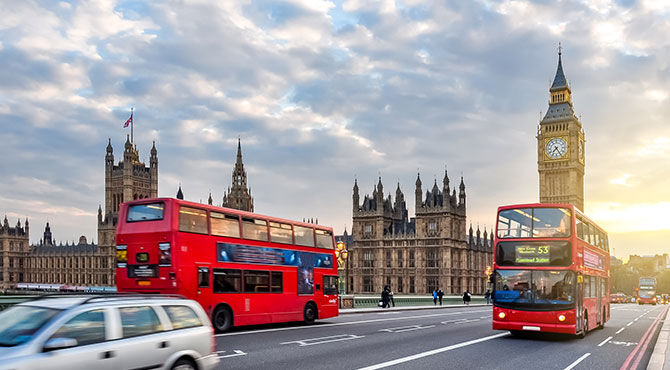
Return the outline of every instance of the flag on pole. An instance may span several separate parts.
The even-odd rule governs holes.
[[[129,125],[133,123],[133,112],[131,112],[131,114],[127,121],[125,121],[123,128],[127,128]]]

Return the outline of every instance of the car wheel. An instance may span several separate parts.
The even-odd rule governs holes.
[[[191,360],[185,358],[181,358],[173,365],[171,369],[174,370],[196,370],[196,368],[194,364]]]
[[[212,322],[214,327],[217,332],[223,332],[229,330],[232,326],[233,322],[233,318],[232,313],[227,307],[222,307],[217,309],[214,313],[212,318]]]
[[[313,324],[317,317],[317,310],[314,304],[310,302],[305,305],[304,312],[304,322],[307,324]]]

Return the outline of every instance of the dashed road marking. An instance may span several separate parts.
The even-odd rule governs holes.
[[[359,369],[360,370],[374,370],[392,366],[403,363],[419,359],[425,357],[456,349],[464,347],[486,341],[498,338],[509,335],[509,333],[501,333],[498,334],[464,342],[433,350],[428,351],[405,357],[385,362]]]
[[[592,354],[590,353],[586,353],[586,354],[582,356],[575,361],[563,370],[569,370],[573,368],[586,358]]]
[[[406,326],[393,328],[383,329],[382,329],[378,331],[383,331],[391,333],[398,333],[417,330],[433,328],[435,325],[426,326],[414,325],[409,325],[411,326]]]
[[[226,352],[227,351],[218,351],[216,352],[218,356],[219,359],[234,357],[247,355],[248,354],[240,350],[233,350],[233,354],[225,355],[222,354]]]
[[[626,328],[624,327],[620,328],[615,334],[619,334],[620,333]]]
[[[325,337],[305,339],[301,340],[285,342],[279,343],[283,345],[290,344],[297,344],[300,346],[307,346],[316,345],[335,342],[348,340],[359,339],[365,336],[361,336],[346,334],[330,336]]]
[[[605,344],[613,338],[612,336],[611,336],[607,338],[599,344],[598,345],[599,347],[604,345]]]

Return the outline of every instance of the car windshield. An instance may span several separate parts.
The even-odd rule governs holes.
[[[0,312],[0,347],[10,347],[20,345],[31,340],[34,334],[39,330],[62,310],[50,308],[17,305]]]
[[[495,303],[500,306],[539,309],[561,309],[574,303],[575,280],[573,271],[523,270],[496,270],[495,275],[495,282],[493,298]]]

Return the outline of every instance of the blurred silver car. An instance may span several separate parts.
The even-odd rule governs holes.
[[[72,370],[81,369],[109,370],[120,369],[213,369],[219,361],[216,353],[214,333],[207,315],[197,302],[181,298],[155,295],[119,296],[79,296],[43,297],[16,305],[0,312],[0,368],[13,370],[56,369]]]

